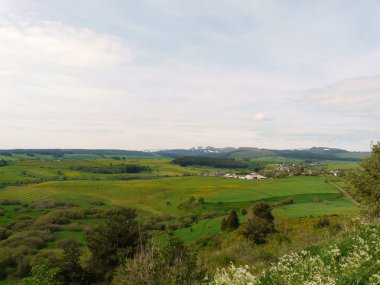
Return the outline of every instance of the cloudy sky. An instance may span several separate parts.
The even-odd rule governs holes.
[[[185,148],[197,145],[228,146],[253,146],[269,148],[300,148],[316,146],[338,147],[353,150],[368,150],[371,142],[380,141],[380,0],[330,0],[326,1],[298,0],[191,0],[123,0],[0,0],[0,148],[111,148],[130,149]]]

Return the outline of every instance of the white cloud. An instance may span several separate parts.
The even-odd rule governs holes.
[[[295,10],[293,1],[201,1],[180,2],[169,0],[159,2],[142,0],[132,4],[128,1],[97,2],[80,0],[60,1],[2,0],[0,6],[0,130],[3,135],[0,147],[97,147],[130,148],[184,147],[196,145],[246,145],[266,147],[310,146],[331,141],[338,142],[335,146],[353,144],[368,147],[369,141],[378,137],[377,127],[379,116],[378,77],[359,78],[380,73],[377,12],[376,5],[349,4],[342,10],[339,1],[327,5],[316,2],[299,4]],[[294,90],[306,90],[297,104],[288,104],[288,98],[298,97]],[[358,78],[332,83],[343,78]],[[141,57],[141,49],[149,57]],[[363,13],[356,13],[359,6]]]
[[[309,90],[303,93],[306,95],[304,103],[310,104],[319,108],[325,109],[323,110],[337,112],[349,116],[361,116],[365,117],[380,116],[380,76],[374,76],[372,77],[368,77],[348,79],[331,84],[319,89]]]
[[[130,61],[133,57],[133,50],[128,46],[119,38],[113,36],[97,33],[91,29],[73,27],[61,23],[44,21],[28,22],[17,20],[0,24],[0,59],[2,72],[6,71],[11,72],[18,72],[22,69],[49,65],[56,67],[66,67],[93,68],[117,65]]]
[[[257,121],[265,121],[270,120],[269,117],[268,117],[262,113],[258,113],[254,116],[254,120]]]

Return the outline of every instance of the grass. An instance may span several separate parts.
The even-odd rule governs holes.
[[[170,215],[176,217],[194,213],[199,215],[213,213],[227,214],[232,208],[238,210],[249,207],[255,202],[264,201],[274,205],[283,200],[292,199],[294,204],[278,207],[274,211],[274,215],[279,218],[292,218],[335,214],[340,215],[354,215],[358,212],[356,207],[342,197],[341,193],[321,177],[304,176],[258,181],[199,176],[205,170],[214,171],[214,169],[191,167],[183,167],[171,164],[169,159],[138,159],[116,160],[108,158],[101,159],[61,160],[23,160],[17,161],[8,166],[0,168],[0,180],[3,176],[10,181],[52,179],[53,181],[17,186],[9,186],[0,190],[0,200],[18,200],[22,203],[30,203],[40,201],[55,201],[72,202],[82,207],[90,207],[92,202],[101,201],[105,203],[105,207],[116,205],[137,208],[140,220],[159,215]],[[111,174],[97,174],[75,170],[73,168],[84,166],[108,165],[110,164],[131,163],[149,166],[153,172],[141,174],[140,180],[115,180],[115,176]],[[202,220],[188,228],[176,230],[176,234],[187,241],[193,241],[199,238],[219,231],[221,216],[214,218]],[[0,223],[7,223],[19,215],[39,216],[41,212],[18,212],[14,210],[14,206],[3,206],[6,215],[0,217]],[[187,201],[191,196],[204,198],[206,203],[186,211],[179,209],[178,205]],[[70,231],[65,230],[56,234],[58,239],[78,235]],[[53,180],[61,177],[71,178],[79,180],[58,181]],[[184,176],[185,173],[198,174],[198,176]],[[88,224],[90,220],[86,219],[83,224]]]
[[[172,164],[170,159],[136,159],[116,160],[108,158],[103,158],[99,159],[88,159],[66,160],[58,160],[32,159],[13,161],[10,165],[0,168],[0,183],[27,183],[35,181],[48,180],[68,180],[72,179],[81,180],[113,180],[120,176],[120,174],[101,174],[75,170],[77,168],[83,166],[91,167],[121,164],[137,164],[149,167],[153,171],[149,172],[143,172],[136,174],[125,174],[121,175],[126,179],[135,178],[145,179],[161,177],[176,177],[186,175],[198,175],[206,170],[199,168],[186,168]]]
[[[0,225],[5,224],[10,222],[15,218],[19,216],[26,216],[37,217],[41,215],[42,213],[41,211],[28,209],[24,209],[20,206],[18,205],[16,206],[12,205],[9,205],[5,206],[0,206],[4,211],[5,212],[3,216],[0,216]],[[15,209],[20,209],[23,211],[18,211]]]
[[[330,161],[326,162],[326,170],[330,171],[331,170],[351,170],[356,169],[359,167],[359,163],[357,162],[349,162],[351,161],[343,162],[339,162]]]
[[[349,201],[342,198],[342,199],[330,201],[320,202],[319,203],[315,202],[303,203],[288,205],[278,208],[274,209],[274,215],[280,217],[286,216],[290,218],[310,216],[335,215],[343,215],[352,216],[358,213],[358,209]]]
[[[279,200],[300,195],[300,199],[304,201],[311,201],[314,196],[323,199],[327,196],[331,198],[340,196],[337,190],[328,183],[324,183],[321,177],[294,177],[262,181],[250,181],[234,179],[227,179],[212,177],[187,177],[146,180],[124,181],[61,181],[47,182],[22,186],[12,186],[0,190],[0,200],[8,199],[19,200],[27,203],[44,200],[75,202],[82,205],[97,200],[103,201],[109,204],[135,207],[141,212],[153,215],[162,214],[174,214],[178,213],[177,205],[187,200],[190,196],[199,197],[204,197],[207,203],[228,203],[247,202],[263,200]],[[170,201],[171,207],[166,203]]]
[[[176,236],[180,237],[180,238],[186,242],[192,242],[199,239],[200,238],[211,234],[218,233],[220,230],[220,226],[221,222],[224,217],[219,217],[215,218],[202,220],[188,228],[178,229],[180,230],[175,231]]]

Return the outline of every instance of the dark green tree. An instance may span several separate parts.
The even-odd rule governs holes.
[[[231,210],[226,220],[224,217],[221,223],[221,230],[224,231],[228,231],[233,230],[238,228],[240,224],[238,216],[235,210]]]
[[[139,225],[135,219],[137,215],[135,209],[125,208],[116,208],[106,212],[105,224],[96,228],[86,235],[86,239],[88,247],[91,252],[92,258],[90,263],[92,273],[98,276],[105,276],[105,279],[109,279],[114,269],[126,258],[132,258],[135,254],[143,238],[140,232]]]
[[[265,243],[269,235],[276,232],[274,222],[274,218],[271,212],[272,209],[270,205],[263,203],[257,203],[252,209],[251,214],[246,223],[244,228],[243,235],[247,238],[253,240],[257,244],[261,244]]]
[[[220,227],[221,231],[226,231],[227,229],[227,222],[225,218],[223,218],[221,222],[221,226]]]
[[[355,198],[361,205],[364,211],[364,213],[371,217],[376,218],[380,217],[380,141],[376,144],[372,145],[372,151],[370,156],[362,161],[359,168],[355,170],[348,174],[347,179],[347,184],[348,188],[353,194]]]
[[[238,216],[235,210],[231,210],[228,217],[226,223],[227,221],[227,228],[231,230],[236,229],[238,228],[240,224]]]
[[[61,281],[65,284],[86,284],[86,276],[85,272],[80,263],[80,258],[83,252],[81,244],[77,240],[71,239],[66,240],[62,241],[60,246],[63,250],[63,257],[59,262],[60,274],[59,274]]]

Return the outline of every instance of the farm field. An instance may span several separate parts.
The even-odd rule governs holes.
[[[7,166],[0,168],[0,183],[13,183],[17,184],[28,183],[32,181],[39,182],[46,180],[90,180],[139,179],[163,177],[190,175],[197,175],[201,173],[202,169],[192,168],[185,169],[177,165],[171,164],[169,159],[130,159],[126,160],[104,159],[60,160],[36,160],[30,159],[16,161]],[[138,173],[111,174],[97,173],[93,173],[81,170],[81,168],[90,167],[103,167],[120,165],[125,163],[149,167],[151,171]]]
[[[88,205],[94,201],[101,201],[108,205],[116,205],[132,207],[147,215],[155,215],[174,214],[178,213],[177,205],[185,201],[192,196],[196,198],[203,197],[206,203],[205,208],[210,204],[210,208],[223,208],[224,204],[260,201],[277,202],[292,197],[296,203],[312,202],[317,199],[315,206],[319,206],[321,200],[341,200],[340,194],[334,187],[327,183],[320,177],[293,177],[261,181],[251,181],[235,179],[228,179],[213,177],[196,177],[185,177],[144,180],[118,181],[52,181],[22,186],[11,186],[0,190],[0,200],[18,200],[23,203],[28,203],[46,200],[55,201],[74,202],[83,206]],[[309,215],[308,211],[301,211],[305,215]],[[310,214],[315,212],[310,210]]]
[[[358,212],[357,207],[343,198],[336,188],[329,183],[325,183],[323,177],[292,177],[259,181],[220,178],[220,177],[186,176],[182,177],[120,181],[116,180],[99,180],[51,181],[19,186],[9,186],[0,190],[0,200],[14,200],[28,204],[50,202],[58,202],[73,203],[82,208],[94,208],[93,204],[101,202],[103,206],[95,207],[100,209],[112,206],[122,206],[136,208],[141,221],[145,221],[157,216],[165,216],[182,217],[192,213],[202,217],[184,228],[175,229],[175,234],[187,242],[193,242],[202,237],[220,232],[220,223],[223,217],[232,209],[239,211],[246,209],[255,203],[261,201],[270,203],[275,207],[273,213],[277,220],[312,216],[335,215],[353,216]],[[16,211],[10,206],[4,206],[4,211],[8,215],[0,217],[0,223],[6,223],[21,215],[38,216],[42,213],[34,209],[28,212],[22,211]],[[65,230],[54,235],[56,239],[71,237],[83,241],[83,233]],[[189,209],[182,209],[180,205],[187,202],[192,196],[196,199],[203,198],[204,204],[193,206]],[[280,202],[292,198],[292,205],[275,206]],[[83,226],[90,222],[86,220],[79,224]],[[167,225],[172,222],[163,222]],[[208,213],[211,217],[207,218]]]
[[[306,224],[311,226],[304,236],[318,230],[313,225],[326,217],[333,223],[338,220],[345,221],[358,214],[357,206],[345,198],[341,193],[330,181],[344,188],[345,178],[332,176],[329,172],[322,172],[329,167],[329,162],[317,164],[321,175],[288,176],[261,180],[250,180],[222,177],[223,173],[235,173],[243,176],[254,171],[255,165],[262,164],[275,170],[282,161],[287,165],[292,165],[297,160],[281,158],[275,162],[269,158],[258,158],[246,169],[221,168],[192,165],[184,167],[173,163],[171,158],[156,158],[97,157],[72,155],[72,157],[59,159],[41,155],[35,158],[26,158],[21,155],[0,168],[0,233],[11,234],[10,244],[19,238],[39,249],[35,251],[36,256],[54,255],[59,256],[63,243],[69,240],[75,240],[85,247],[87,243],[87,235],[95,228],[104,225],[105,217],[110,209],[118,206],[136,209],[138,222],[142,230],[148,234],[155,243],[163,245],[168,242],[168,235],[172,234],[190,246],[206,246],[207,242],[222,240],[227,233],[221,229],[222,221],[228,218],[231,210],[235,210],[242,226],[239,233],[249,218],[250,212],[253,206],[262,202],[270,205],[276,226],[284,233],[292,232],[289,237],[296,240],[304,238],[297,230]],[[343,163],[333,161],[329,169],[348,169],[356,167],[355,163]],[[120,172],[120,168],[130,165],[136,172]],[[212,254],[208,253],[219,265],[224,263]],[[7,250],[11,247],[4,240],[3,245]],[[0,239],[0,251],[3,246]]]

